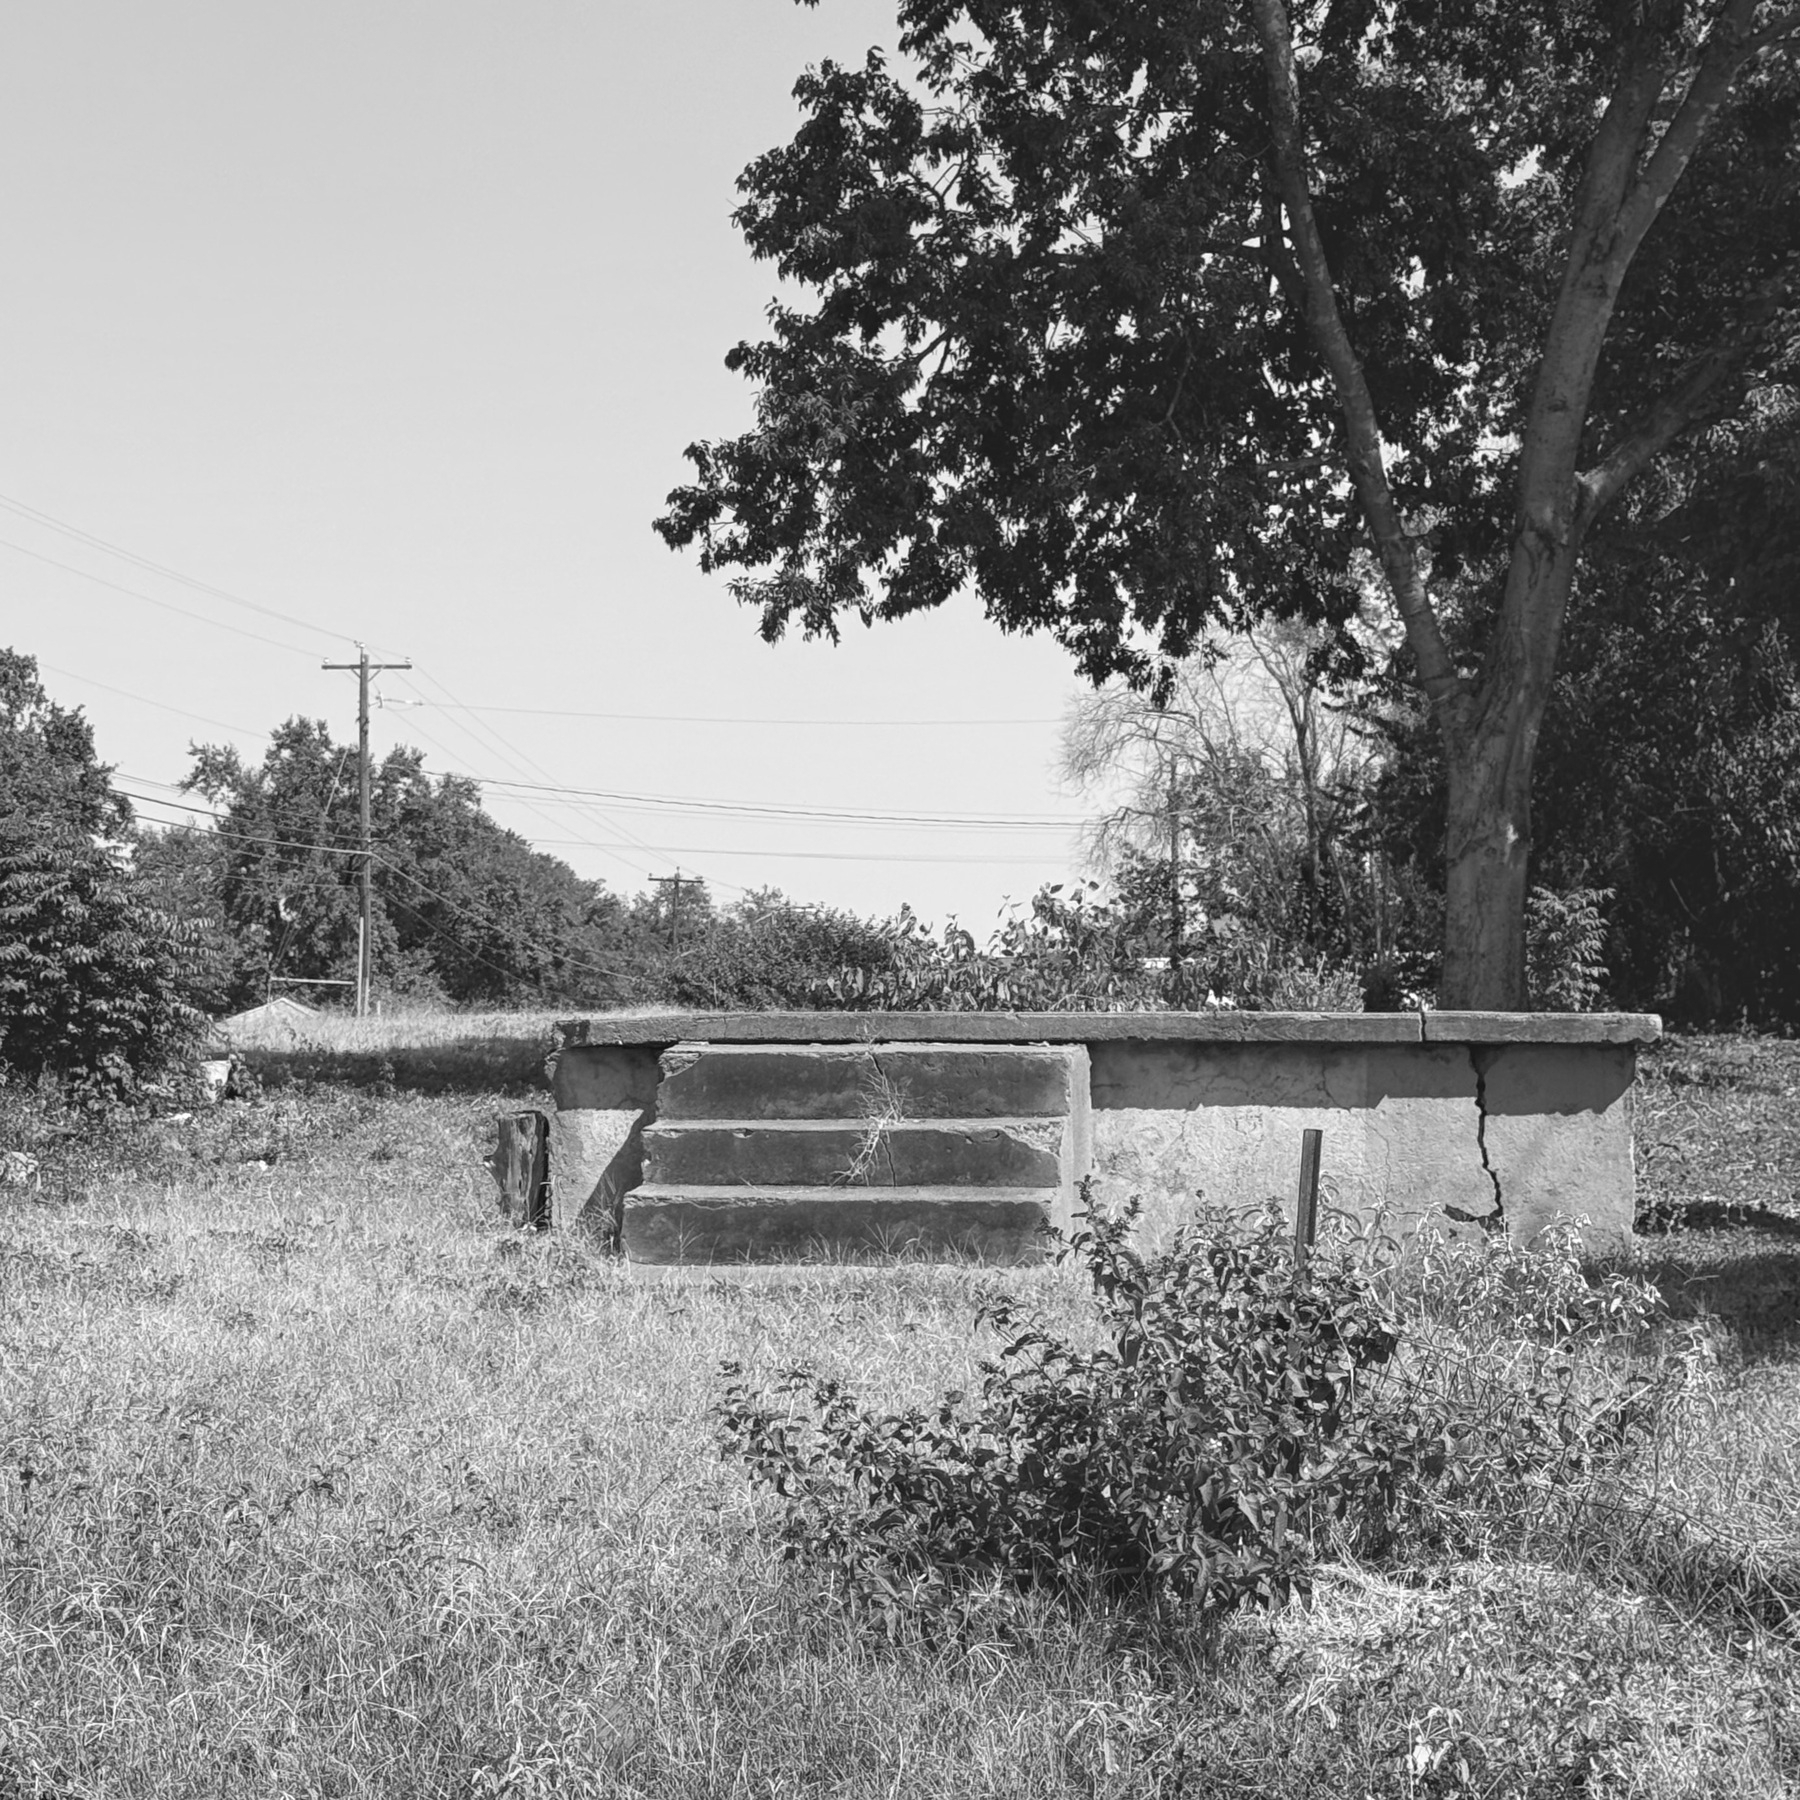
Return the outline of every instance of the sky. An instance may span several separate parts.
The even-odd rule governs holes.
[[[776,277],[752,260],[729,222],[738,171],[798,123],[791,87],[805,65],[895,44],[892,0],[685,0],[348,0],[7,0],[0,21],[0,639],[36,656],[53,697],[83,707],[145,818],[177,820],[191,742],[231,743],[256,758],[272,725],[299,713],[354,741],[356,681],[323,661],[412,661],[377,680],[372,746],[417,745],[431,768],[476,774],[497,819],[625,893],[673,871],[706,876],[720,902],[771,885],[802,901],[981,924],[1079,865],[1075,823],[1089,806],[1057,778],[1059,722],[1077,689],[1067,657],[1048,640],[1003,636],[971,597],[872,631],[852,622],[842,643],[760,642],[753,616],[650,529],[693,441],[743,430],[753,395],[722,356],[760,328]],[[926,816],[930,827],[781,813]]]

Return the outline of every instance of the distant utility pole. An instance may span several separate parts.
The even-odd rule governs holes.
[[[673,893],[670,915],[670,937],[671,949],[678,954],[680,949],[680,916],[679,909],[681,888],[685,884],[691,887],[697,884],[697,878],[683,877],[678,866],[671,876],[650,878],[654,885],[672,885]]]
[[[355,1000],[355,1016],[365,1017],[369,1008],[372,965],[372,887],[371,806],[369,746],[369,680],[371,673],[412,668],[410,660],[389,664],[371,663],[364,647],[359,643],[359,660],[354,663],[323,663],[324,670],[353,671],[359,675],[358,755],[360,828],[360,903]]]

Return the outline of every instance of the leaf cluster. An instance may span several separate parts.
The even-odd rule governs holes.
[[[903,0],[900,73],[876,50],[858,68],[826,63],[800,79],[798,133],[745,169],[736,221],[751,251],[806,297],[772,304],[768,337],[739,344],[726,360],[757,388],[757,422],[742,436],[690,446],[693,480],[674,490],[657,529],[759,610],[763,633],[835,633],[842,617],[898,618],[971,588],[1006,629],[1051,631],[1091,679],[1161,680],[1209,634],[1253,612],[1343,623],[1353,605],[1347,574],[1363,525],[1343,470],[1339,405],[1316,348],[1274,170],[1265,54],[1245,8],[1216,0]],[[1592,1],[1447,7],[1438,0],[1305,0],[1287,7],[1302,71],[1304,150],[1336,304],[1366,380],[1401,516],[1429,536],[1438,597],[1487,608],[1513,532],[1519,447],[1595,126],[1620,70],[1645,58],[1674,90],[1715,9]],[[1694,360],[1748,320],[1800,230],[1791,166],[1796,71],[1784,52],[1744,72],[1619,296],[1588,414],[1589,448],[1611,442]]]
[[[997,1358],[983,1362],[980,1394],[946,1393],[935,1410],[879,1415],[861,1408],[842,1385],[803,1368],[786,1372],[771,1398],[732,1377],[717,1408],[724,1450],[784,1504],[780,1533],[786,1556],[830,1569],[852,1601],[892,1618],[945,1612],[976,1581],[1086,1593],[1217,1617],[1243,1605],[1272,1606],[1307,1590],[1313,1556],[1334,1527],[1377,1542],[1405,1491],[1443,1475],[1453,1448],[1440,1420],[1409,1404],[1371,1405],[1371,1380],[1398,1352],[1402,1326],[1371,1272],[1341,1243],[1326,1246],[1298,1271],[1274,1212],[1251,1229],[1184,1230],[1166,1253],[1146,1259],[1127,1244],[1135,1208],[1111,1220],[1091,1214],[1071,1245],[1091,1278],[1098,1330],[1091,1348],[1053,1334],[1000,1298],[982,1316],[1003,1338]]]
[[[99,1101],[128,1097],[183,1058],[205,1026],[196,1002],[211,980],[211,942],[203,925],[162,910],[129,854],[130,807],[111,787],[112,769],[99,761],[88,720],[50,700],[40,684],[34,658],[0,649],[0,1065],[32,1077],[47,1076]]]
[[[779,1503],[776,1531],[784,1558],[826,1575],[845,1602],[897,1629],[950,1626],[986,1593],[1041,1589],[1068,1600],[1098,1598],[1204,1622],[1308,1594],[1315,1564],[1326,1555],[1394,1556],[1421,1542],[1466,1551],[1518,1536],[1642,1437],[1675,1364],[1647,1374],[1615,1351],[1639,1342],[1661,1311],[1653,1287],[1620,1275],[1592,1276],[1572,1227],[1526,1244],[1426,1234],[1403,1248],[1332,1219],[1308,1259],[1297,1267],[1286,1225],[1273,1205],[1257,1220],[1205,1209],[1155,1256],[1131,1247],[1136,1202],[1111,1217],[1091,1212],[1064,1252],[1080,1261],[1092,1288],[1091,1329],[1060,1336],[999,1296],[977,1316],[1001,1337],[974,1395],[949,1390],[933,1408],[881,1413],[862,1406],[844,1384],[800,1366],[756,1387],[731,1363],[715,1410],[722,1453]]]

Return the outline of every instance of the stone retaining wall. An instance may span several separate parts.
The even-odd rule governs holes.
[[[676,1044],[1082,1044],[1089,1054],[1094,1178],[1103,1195],[1143,1194],[1153,1223],[1200,1189],[1224,1204],[1252,1205],[1274,1194],[1292,1206],[1302,1129],[1323,1129],[1325,1200],[1362,1216],[1379,1210],[1400,1230],[1426,1220],[1496,1223],[1523,1239],[1558,1217],[1583,1220],[1592,1239],[1628,1234],[1635,1206],[1630,1100],[1637,1050],[1661,1035],[1652,1014],[1301,1014],[1221,1013],[617,1014],[567,1022],[554,1067],[550,1148],[555,1224],[616,1233],[623,1197],[643,1180],[643,1127],[654,1119],[662,1053]]]

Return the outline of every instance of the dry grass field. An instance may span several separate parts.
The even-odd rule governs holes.
[[[30,1796],[1078,1796],[1780,1795],[1800,1792],[1800,1372],[1792,1308],[1734,1309],[1729,1264],[1709,1232],[1647,1240],[1646,1258],[1696,1323],[1643,1344],[1639,1356],[1679,1365],[1644,1446],[1582,1495],[1521,1494],[1456,1560],[1405,1546],[1379,1568],[1329,1562],[1311,1605],[1236,1620],[1210,1638],[1030,1597],[996,1600],[953,1642],[898,1640],[840,1613],[771,1549],[764,1510],[713,1447],[720,1360],[764,1372],[805,1359],[885,1403],[927,1402],[992,1348],[970,1323],[996,1272],[912,1266],[822,1269],[779,1285],[638,1285],[591,1245],[505,1229],[483,1165],[494,1113],[530,1079],[543,1022],[490,1021],[460,1039],[387,1022],[363,1044],[281,1049],[262,1097],[88,1141],[6,1094],[6,1141],[40,1156],[39,1186],[0,1190],[0,1798]],[[1780,1182],[1795,1063],[1789,1054],[1707,1041],[1659,1053],[1643,1098],[1657,1166],[1719,1174],[1754,1154],[1773,1166],[1731,1190],[1768,1197]],[[1084,1295],[1069,1272],[1006,1271],[1006,1286],[1078,1330]]]

